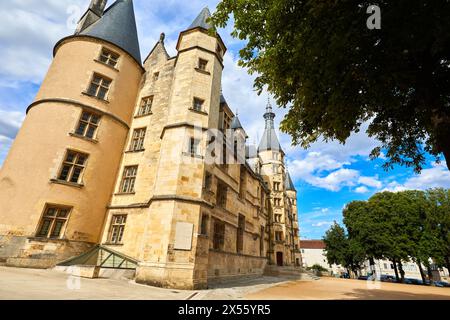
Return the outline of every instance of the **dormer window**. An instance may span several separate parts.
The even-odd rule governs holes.
[[[117,63],[118,63],[119,55],[107,49],[103,48],[99,59],[101,62],[113,67],[116,67]]]

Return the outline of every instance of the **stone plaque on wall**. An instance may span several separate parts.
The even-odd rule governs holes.
[[[192,245],[193,231],[194,225],[190,223],[180,222],[179,221],[176,225],[176,230],[174,248],[176,250],[190,250],[192,249]]]

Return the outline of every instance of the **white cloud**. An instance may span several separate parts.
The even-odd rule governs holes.
[[[357,187],[355,190],[356,193],[365,194],[363,193],[368,193],[370,190],[365,186],[359,186],[361,187]]]
[[[376,177],[360,177],[357,182],[366,186],[371,187],[378,189],[382,187],[382,182],[378,180],[378,176],[374,176]]]
[[[447,167],[445,161],[439,164],[433,163],[432,167],[422,170],[421,174],[417,175],[407,178],[404,183],[400,183],[396,181],[393,181],[387,184],[386,188],[382,191],[390,191],[395,192],[407,190],[423,190],[440,187],[446,188],[450,188],[450,172]]]
[[[314,224],[311,225],[314,227],[321,227],[319,228],[325,227],[329,227],[335,222],[326,221],[322,221]]]

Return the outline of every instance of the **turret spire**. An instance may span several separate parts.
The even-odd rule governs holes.
[[[265,130],[260,144],[258,150],[261,151],[273,150],[276,151],[282,151],[281,146],[278,140],[275,130],[274,120],[276,115],[273,111],[272,106],[269,98],[266,108],[266,113],[264,114],[265,124]]]
[[[211,17],[211,13],[208,7],[205,7],[200,13],[188,29],[192,29],[195,28],[200,27],[204,29],[209,30],[212,26],[206,21]]]

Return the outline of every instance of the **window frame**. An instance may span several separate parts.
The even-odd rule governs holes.
[[[145,151],[145,150],[144,146],[147,133],[147,127],[141,127],[143,128],[138,128],[134,129],[131,138],[128,152],[140,152]]]
[[[89,158],[89,154],[80,151],[69,149],[67,149],[61,166],[56,180],[62,182],[78,185],[83,185],[83,178],[85,171],[87,167],[87,163]],[[82,170],[78,173],[78,177],[76,182],[72,181],[74,176],[75,168]],[[65,170],[66,166],[69,167],[67,174],[65,172],[66,178],[63,178],[63,171]],[[82,164],[79,163],[80,156],[86,156]],[[68,160],[70,154],[74,154],[73,161]]]
[[[82,110],[81,114],[77,123],[77,125],[73,133],[77,136],[85,138],[92,140],[96,140],[97,138],[98,131],[102,117],[102,116],[97,113],[86,110]],[[92,136],[92,137],[87,136],[88,131],[92,126],[94,129]],[[86,125],[85,126],[82,133],[77,132],[80,130],[82,124]],[[96,118],[98,119],[96,123],[92,121],[93,116],[94,117],[98,117]],[[84,121],[84,116],[85,114],[89,115],[88,119]]]
[[[201,58],[199,58],[197,66],[197,69],[201,71],[207,72],[207,68],[209,61],[205,59]]]
[[[111,90],[113,81],[112,79],[99,73],[95,72],[94,72],[90,80],[86,93],[89,96],[97,99],[103,101],[108,101],[109,94]],[[105,92],[103,97],[99,96],[102,88]],[[99,79],[98,83],[95,82],[97,78]],[[94,90],[93,89],[94,87],[98,87]],[[95,90],[95,93],[91,92]],[[107,84],[104,83],[106,82]]]
[[[226,227],[225,222],[222,221],[217,219],[214,219],[213,240],[213,248],[214,250],[223,251],[224,249],[225,243]]]
[[[204,106],[205,100],[197,97],[194,97],[193,100],[192,110],[198,112],[204,112]],[[200,109],[198,109],[198,106],[200,106]]]
[[[105,47],[102,47],[100,53],[98,60],[100,62],[115,69],[117,69],[118,63],[119,65],[120,54],[117,53]],[[114,64],[109,63],[112,61]]]
[[[113,245],[119,245],[123,244],[123,238],[125,231],[126,224],[128,219],[128,214],[123,213],[117,214],[112,214],[111,218],[109,231],[108,234],[108,239],[107,243]],[[122,220],[118,222],[117,222],[116,218],[122,218]],[[115,230],[118,230],[117,233],[114,233]],[[115,235],[118,238],[114,239]]]
[[[134,194],[135,192],[136,183],[139,165],[131,165],[129,166],[125,166],[122,172],[122,176],[119,188],[119,190],[118,194],[125,194],[123,195],[130,194]],[[134,174],[135,175],[129,175],[127,174],[128,170],[132,170],[135,169]],[[124,192],[124,187],[126,184],[127,181],[127,187],[125,191]]]
[[[35,237],[45,239],[58,240],[63,239],[67,228],[68,222],[72,212],[73,208],[68,206],[52,204],[46,204],[40,219],[35,233]],[[56,227],[56,223],[63,221],[63,225],[58,228],[60,228],[57,236],[53,236]],[[44,222],[50,220],[50,223],[44,236],[43,231]],[[49,216],[47,215],[50,209],[56,210],[53,216]],[[61,211],[65,211],[66,213],[65,217],[60,216]]]
[[[150,96],[143,97],[141,100],[136,117],[141,117],[145,116],[150,115],[152,114],[152,110],[154,101],[154,95],[150,95]],[[147,102],[150,101],[150,103]]]

